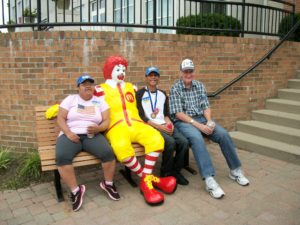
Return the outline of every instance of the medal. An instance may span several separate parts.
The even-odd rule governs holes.
[[[150,99],[150,102],[152,111],[151,115],[150,115],[152,119],[155,119],[158,113],[159,113],[159,109],[157,107],[156,109],[157,99],[157,89],[155,92],[155,101],[153,105],[153,103],[150,92],[148,87],[147,86],[148,95]]]
[[[156,118],[156,114],[155,113],[151,113],[151,118],[154,119]]]

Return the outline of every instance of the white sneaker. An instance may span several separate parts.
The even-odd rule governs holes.
[[[210,194],[213,198],[220,199],[226,194],[224,192],[218,184],[213,177],[209,176],[211,177],[207,177],[205,180],[206,185],[206,189]]]
[[[229,176],[232,180],[234,180],[239,184],[242,186],[246,186],[249,185],[250,182],[249,181],[244,175],[243,172],[240,167],[236,169],[230,171]]]

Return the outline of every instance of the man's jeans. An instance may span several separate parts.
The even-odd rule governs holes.
[[[185,137],[189,140],[194,156],[196,162],[200,172],[202,178],[204,178],[215,175],[215,171],[209,154],[206,147],[205,142],[202,135],[206,135],[201,133],[198,129],[191,124],[179,121],[175,121],[175,125]],[[220,147],[228,165],[231,170],[235,169],[241,166],[241,164],[238,157],[233,143],[227,131],[219,125],[217,123],[212,134],[206,137],[214,142],[219,144]],[[206,124],[206,119],[202,116],[200,117],[194,117],[193,119],[199,123]]]

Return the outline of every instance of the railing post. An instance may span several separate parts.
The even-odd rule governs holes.
[[[294,27],[296,23],[295,16],[295,3],[292,7],[293,11],[292,20],[292,26],[291,27]],[[293,39],[295,37],[295,33],[292,34],[292,36],[291,34],[289,39]],[[292,28],[288,28],[290,29]]]
[[[245,22],[245,0],[243,0],[242,3],[242,19],[241,24],[242,22],[241,27],[242,31],[241,32],[241,37],[244,37],[244,33],[245,29],[244,30]]]
[[[2,7],[1,5],[2,9],[2,13],[1,11],[2,17],[2,24],[0,25],[4,25],[5,24],[4,11],[4,1],[2,1]],[[8,9],[9,19],[8,21],[10,21],[11,20],[10,15],[10,4],[8,1],[7,5],[9,10]]]
[[[157,5],[156,4],[156,0],[153,0],[153,22],[154,28],[153,29],[153,33],[156,33],[157,31],[157,25],[156,16],[157,18],[156,13]]]
[[[38,30],[39,32],[41,29],[41,0],[37,0],[37,16]]]

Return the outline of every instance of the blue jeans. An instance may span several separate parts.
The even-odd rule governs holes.
[[[216,143],[218,143],[225,158],[228,165],[231,170],[235,169],[241,166],[241,164],[236,152],[234,145],[228,133],[224,128],[217,124],[216,125],[214,130],[212,134],[207,136],[191,124],[179,121],[175,121],[175,127],[179,129],[182,134],[187,138],[192,149],[195,160],[199,169],[200,175],[204,178],[215,175],[215,170],[211,160],[211,158],[206,147],[205,142],[203,136],[204,135],[211,140]],[[206,124],[206,119],[202,116],[200,117],[194,117],[193,119],[199,123]]]

